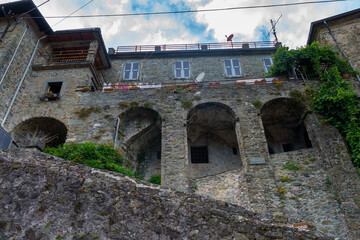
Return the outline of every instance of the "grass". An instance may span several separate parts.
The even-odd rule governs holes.
[[[286,162],[283,167],[284,169],[289,170],[295,171],[295,172],[301,169],[300,165],[296,164],[292,162]]]
[[[93,113],[97,113],[101,112],[101,107],[99,106],[91,106],[88,108],[83,108],[76,112],[74,113],[78,115],[79,119],[84,119],[88,117]]]
[[[254,100],[253,99],[252,103],[255,108],[260,109],[261,109],[261,108],[263,105],[262,101],[258,99]]]

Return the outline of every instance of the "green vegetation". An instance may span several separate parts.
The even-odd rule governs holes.
[[[190,99],[186,100],[183,100],[181,103],[182,108],[185,109],[191,109],[193,106],[192,100]]]
[[[92,112],[93,113],[97,113],[101,112],[101,110],[100,106],[91,106],[88,108],[83,108],[76,112],[74,113],[78,115],[79,119],[84,119],[90,116]]]
[[[287,192],[284,188],[280,187],[276,188],[278,189],[278,192],[280,199],[285,199],[285,195]]]
[[[161,175],[152,175],[149,180],[149,182],[154,184],[161,185]]]
[[[304,94],[293,91],[290,96],[296,100],[301,100],[305,98],[305,103],[316,112],[324,116],[325,121],[337,127],[346,140],[352,153],[351,158],[356,167],[360,167],[360,100],[356,98],[354,90],[350,87],[350,83],[345,81],[341,76],[345,74],[355,74],[356,72],[348,65],[346,61],[339,59],[338,55],[331,46],[322,46],[320,47],[318,43],[314,43],[309,46],[295,50],[290,50],[282,47],[278,49],[274,56],[274,60],[268,76],[272,76],[289,75],[294,67],[297,67],[300,71],[312,73],[317,78],[321,80],[321,84],[316,90],[307,86]]]
[[[331,180],[330,180],[328,176],[325,181],[325,184],[329,186],[333,185],[332,184]]]
[[[54,156],[60,157],[66,160],[76,162],[91,167],[100,169],[104,169],[116,172],[132,177],[139,177],[128,168],[121,165],[124,161],[124,160],[121,154],[116,150],[110,146],[103,144],[97,144],[90,142],[86,143],[74,144],[76,143],[66,144],[62,145],[56,148],[47,148],[43,151]]]
[[[290,177],[286,176],[281,176],[280,179],[281,182],[288,182],[289,183],[293,181]]]
[[[301,167],[299,165],[292,162],[286,162],[283,167],[285,169],[295,171],[295,172],[301,169]]]
[[[260,109],[261,109],[261,108],[263,105],[262,101],[258,99],[254,100],[253,99],[252,103],[255,108]]]

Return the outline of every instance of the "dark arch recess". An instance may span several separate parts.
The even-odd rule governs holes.
[[[35,117],[24,121],[19,124],[13,129],[12,133],[15,139],[21,147],[34,147],[38,148],[42,150],[46,147],[56,147],[61,144],[65,143],[68,130],[64,123],[54,118],[48,117]]]
[[[312,147],[311,142],[308,136],[304,122],[304,114],[307,108],[302,104],[297,102],[290,98],[276,98],[265,103],[261,110],[261,116],[270,155],[271,154],[292,151]]]

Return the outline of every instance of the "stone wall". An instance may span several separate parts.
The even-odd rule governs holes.
[[[26,30],[27,26],[27,22],[21,21],[17,23],[12,23],[7,34],[5,36],[3,40],[5,41],[0,44],[0,73],[1,79],[13,56],[23,34],[26,31],[23,39],[11,65],[6,76],[1,84],[0,89],[0,119],[2,120],[5,114],[22,76],[30,59],[36,43],[37,37],[34,31],[33,32],[30,26],[28,32]],[[24,90],[24,86],[20,89],[21,93]],[[24,81],[26,82],[28,79],[28,74]],[[1,25],[3,26],[7,22],[2,22]]]
[[[354,19],[344,18],[339,20],[333,21],[329,21],[328,23],[331,29],[337,40],[349,59],[353,66],[354,66],[355,70],[360,71],[360,57],[359,59],[360,51],[360,42],[359,38],[360,30],[360,18],[358,17]],[[325,25],[322,25],[319,30],[313,38],[317,41],[319,41],[321,45],[325,45],[329,44],[335,47],[335,49],[340,50],[333,39]],[[340,56],[344,59],[343,55],[341,53]]]
[[[311,232],[299,232],[293,228],[289,228],[275,222],[271,215],[249,211],[241,207],[191,194],[187,194],[160,187],[115,173],[94,169],[45,154],[36,152],[32,150],[1,150],[0,155],[0,200],[1,204],[0,219],[0,238],[5,240],[10,239],[25,239],[29,240],[46,239],[199,239],[332,239],[316,232],[316,228],[311,227]]]
[[[268,152],[264,131],[259,110],[252,105],[253,100],[259,100],[264,103],[281,96],[285,98],[293,87],[302,88],[298,82],[286,82],[282,85],[267,84],[239,86],[225,85],[215,88],[203,88],[193,92],[160,89],[116,92],[94,92],[88,93],[76,92],[66,87],[65,95],[60,101],[40,102],[35,92],[28,95],[26,103],[17,105],[18,117],[11,122],[10,130],[24,119],[39,116],[53,117],[64,122],[69,130],[67,142],[84,142],[88,141],[103,142],[113,142],[115,133],[116,118],[126,111],[134,111],[127,104],[132,102],[142,106],[146,105],[158,113],[161,119],[161,163],[153,161],[154,165],[148,164],[154,173],[161,167],[162,184],[183,191],[194,191],[200,194],[231,203],[239,204],[255,211],[272,213],[278,222],[298,222],[303,218],[331,236],[340,236],[350,238],[359,232],[358,219],[359,187],[359,183],[356,177],[356,171],[352,166],[347,150],[338,132],[332,128],[321,129],[321,121],[313,115],[308,116],[309,120],[305,122],[313,148],[271,155]],[[190,110],[181,107],[183,100],[191,100],[194,106],[204,103],[217,102],[230,107],[238,120],[235,125],[236,134],[241,162],[241,166],[236,166],[232,169],[227,166],[225,173],[212,168],[209,175],[202,178],[188,179],[195,164],[190,163],[186,119]],[[74,86],[79,83],[70,80],[74,75],[86,77],[86,69],[65,70],[60,76]],[[331,156],[340,156],[333,164],[333,172],[326,172],[327,166],[320,163],[330,160],[319,151],[334,152]],[[46,79],[53,78],[54,71],[44,71],[35,76],[40,87]],[[302,170],[295,172],[284,170],[283,165],[290,160],[302,166]],[[80,120],[77,112],[91,107],[100,109]],[[323,150],[322,146],[327,145],[329,137],[323,133],[329,133],[340,146]],[[346,181],[337,184],[337,177],[340,173],[342,178],[346,177]],[[282,182],[280,178],[288,176],[292,181],[290,183]],[[354,175],[346,176],[350,170]],[[344,199],[339,202],[333,199]],[[311,162],[315,158],[315,163]]]
[[[132,57],[126,60],[112,59],[112,68],[104,72],[108,81],[114,83],[120,82],[131,83],[139,82],[144,83],[163,83],[174,82],[179,83],[194,82],[194,80],[201,72],[205,72],[204,81],[218,81],[235,79],[225,75],[224,59],[238,59],[240,63],[242,74],[240,78],[262,78],[266,74],[266,70],[263,61],[264,58],[271,58],[271,54],[244,54],[224,56],[217,56],[215,52],[212,56],[202,57],[191,57],[185,58],[179,53],[179,57],[168,58],[160,57],[152,57],[150,52],[148,55],[142,58]],[[191,70],[190,71],[191,77],[188,79],[176,79],[174,73],[174,61],[189,61]],[[140,62],[140,71],[139,80],[123,80],[124,65],[131,62]]]

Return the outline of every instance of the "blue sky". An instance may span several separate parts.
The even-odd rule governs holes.
[[[77,18],[67,19],[53,28],[57,30],[91,27],[101,27],[106,47],[148,44],[165,44],[211,42],[222,42],[226,41],[225,35],[235,34],[233,41],[259,41],[268,39],[273,40],[273,35],[267,36],[267,32],[271,29],[270,19],[278,19],[279,15],[283,15],[277,25],[277,30],[279,41],[292,48],[300,47],[306,43],[311,22],[348,11],[360,8],[360,0],[350,0],[346,2],[317,4],[296,6],[239,10],[203,13],[194,13],[163,15],[118,17],[106,18]],[[101,14],[130,13],[189,10],[190,9],[206,9],[261,5],[300,2],[305,2],[310,0],[185,0],[95,0],[74,15]],[[68,15],[90,0],[51,0],[39,9],[44,16]],[[60,19],[47,19],[51,27]],[[46,0],[34,0],[37,6]],[[9,2],[9,0],[0,0],[0,2]]]

